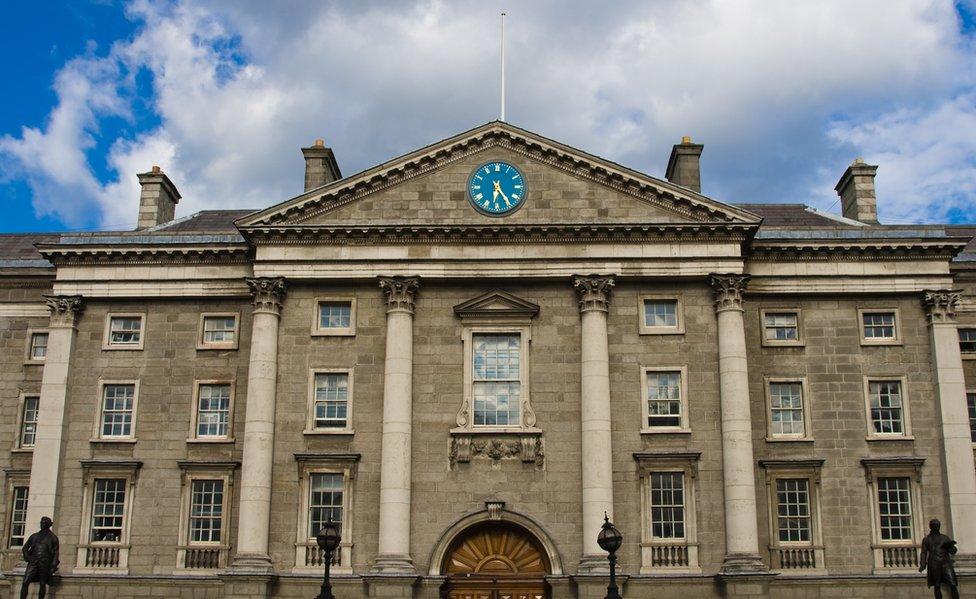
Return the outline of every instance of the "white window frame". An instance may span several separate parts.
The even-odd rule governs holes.
[[[698,464],[701,452],[672,453],[668,452],[640,452],[634,454],[639,477],[641,508],[640,516],[641,526],[641,574],[682,573],[700,573],[698,536],[697,532],[697,506]],[[651,521],[651,475],[661,473],[683,473],[685,532],[684,539],[658,539],[653,536]],[[687,551],[687,564],[668,566],[657,564],[662,554],[672,554],[683,551]]]
[[[107,313],[105,318],[102,350],[124,351],[126,350],[133,351],[138,351],[144,349],[147,332],[147,322],[146,313],[130,312]],[[111,340],[111,324],[112,320],[118,318],[140,318],[140,329],[139,342],[132,344],[113,343]]]
[[[762,346],[767,347],[801,347],[805,345],[804,327],[802,309],[795,307],[765,307],[760,309],[760,333]],[[782,340],[768,339],[766,336],[766,316],[776,314],[792,314],[796,316],[797,339],[793,340]]]
[[[197,350],[237,350],[239,346],[240,330],[241,320],[239,312],[205,312],[200,315],[197,342]],[[230,318],[234,318],[235,324],[233,332],[234,337],[232,342],[209,342],[205,341],[205,323],[207,318]]]
[[[356,304],[356,298],[351,296],[324,296],[315,298],[311,331],[311,336],[355,336],[357,315]],[[321,305],[329,303],[345,303],[350,305],[350,327],[337,328],[324,328],[320,327],[320,315]]]
[[[976,351],[963,351],[961,345],[961,339],[960,341],[960,353],[963,360],[976,360]],[[961,324],[957,326],[957,330],[960,332],[963,330],[971,330],[976,331],[976,325],[968,324],[963,325]]]
[[[239,462],[198,462],[184,461],[179,463],[181,470],[181,502],[179,542],[177,549],[175,573],[196,571],[213,572],[212,568],[191,568],[186,566],[188,554],[195,550],[218,551],[218,564],[215,570],[226,567],[230,546],[230,525],[232,514],[235,470],[240,466]],[[190,516],[193,482],[200,480],[223,480],[223,495],[221,525],[221,542],[191,542],[190,537]]]
[[[19,397],[18,406],[17,425],[15,433],[15,439],[12,451],[17,452],[33,452],[34,445],[26,446],[23,443],[26,410],[28,398],[37,398],[39,407],[40,403],[40,392],[36,393],[21,393]],[[37,430],[35,421],[35,444],[36,446],[36,438]]]
[[[13,512],[14,490],[18,487],[28,488],[28,499],[29,493],[30,469],[10,469],[5,471],[4,515],[3,526],[2,548],[0,548],[0,553],[6,557],[4,565],[4,569],[12,569],[17,563],[22,561],[21,546],[11,546],[13,519]],[[24,542],[31,534],[29,526],[25,521]]]
[[[870,441],[889,440],[914,440],[912,429],[910,413],[910,401],[907,377],[903,376],[880,376],[865,376],[863,380],[863,391],[867,432],[866,439]],[[875,431],[871,414],[871,404],[870,383],[875,382],[894,382],[899,381],[902,401],[902,433],[879,433]]]
[[[354,388],[354,368],[338,368],[316,367],[309,369],[306,415],[305,435],[350,435],[355,433],[353,426]],[[316,395],[315,380],[317,374],[347,374],[347,393],[346,422],[345,427],[325,428],[315,428],[315,411]]]
[[[877,458],[860,460],[865,469],[867,486],[867,497],[871,516],[872,536],[872,547],[874,554],[874,574],[889,573],[896,571],[913,571],[917,570],[919,545],[924,536],[924,520],[921,483],[921,475],[924,458],[906,457],[902,458]],[[910,483],[910,493],[912,524],[912,540],[885,541],[881,540],[880,517],[878,505],[878,478],[908,478]],[[907,552],[908,556],[901,567],[885,567],[885,550]]]
[[[879,346],[902,345],[902,325],[899,308],[860,308],[858,311],[858,324],[860,339],[861,346]],[[867,338],[864,320],[864,315],[875,314],[890,314],[894,314],[894,337],[888,338]]]
[[[821,471],[824,460],[785,459],[787,460],[761,460],[760,465],[764,470],[767,489],[770,565],[773,571],[786,573],[790,575],[826,575],[821,513]],[[780,541],[779,534],[777,480],[805,479],[808,485],[810,520],[810,541]],[[782,567],[786,556],[805,551],[811,553],[815,567]]]
[[[766,442],[783,442],[800,441],[810,442],[814,441],[811,425],[812,421],[811,415],[809,385],[806,376],[765,376],[764,381],[764,392],[766,400],[766,423],[767,427]],[[802,435],[792,434],[778,434],[773,432],[772,409],[773,411],[771,385],[783,383],[799,383],[801,387],[802,410],[804,431]]]
[[[673,335],[685,333],[685,321],[683,313],[683,305],[680,297],[672,295],[648,294],[639,294],[638,299],[638,331],[640,335]],[[649,301],[675,301],[676,325],[672,326],[650,326],[646,324],[645,315],[645,303]]]
[[[640,399],[641,419],[641,434],[691,434],[689,413],[688,390],[687,391],[688,378],[687,365],[663,366],[652,366],[640,365],[640,383],[641,395]],[[675,427],[650,427],[649,420],[648,391],[649,387],[647,377],[651,372],[679,372],[680,388],[680,424]]]
[[[973,421],[968,418],[969,414],[969,395],[976,395],[976,388],[966,388],[967,404],[967,420],[970,424],[970,436],[972,440],[973,427],[972,422]],[[973,441],[974,448],[976,448],[976,441]]]
[[[28,328],[27,333],[24,364],[44,364],[46,360],[46,356],[50,348],[50,330],[46,328]],[[33,358],[32,351],[34,346],[33,341],[35,336],[40,334],[47,335],[48,343],[46,346],[45,358]]]
[[[140,380],[104,380],[100,379],[97,386],[98,390],[96,416],[91,441],[101,443],[135,443],[137,439],[136,432],[138,420],[138,407],[140,391]],[[134,385],[133,400],[130,434],[126,436],[102,436],[102,424],[104,405],[104,388],[111,385]]]
[[[96,460],[83,460],[82,464],[83,472],[83,490],[82,519],[76,564],[73,572],[77,574],[94,574],[98,572],[110,572],[120,574],[128,574],[128,559],[131,546],[131,524],[137,477],[143,463],[136,461],[122,461],[116,462]],[[122,535],[118,541],[90,541],[93,515],[95,481],[102,479],[118,479],[125,480],[125,503],[123,509]],[[118,551],[118,565],[105,567],[86,566],[88,553],[92,551]]]
[[[190,408],[191,418],[191,424],[187,443],[234,443],[234,416],[236,389],[236,381],[232,379],[208,379],[206,380],[195,380],[193,384],[192,401]],[[198,436],[200,391],[201,387],[206,385],[225,385],[230,387],[230,397],[228,411],[227,435],[223,436]]]
[[[354,482],[356,478],[360,454],[296,454],[300,486],[299,501],[299,513],[294,567],[291,572],[305,574],[312,573],[321,575],[322,565],[306,565],[306,551],[317,551],[315,537],[309,537],[310,483],[312,474],[335,474],[343,476],[343,488],[342,519],[340,533],[341,541],[331,571],[338,574],[352,574],[352,565],[354,502]]]

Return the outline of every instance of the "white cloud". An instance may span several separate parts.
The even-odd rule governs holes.
[[[706,144],[703,169],[705,192],[725,201],[812,201],[825,208],[839,172],[856,154],[880,162],[879,199],[883,216],[944,218],[948,202],[976,217],[960,200],[973,188],[964,171],[974,152],[964,133],[972,130],[972,48],[960,33],[955,9],[950,0],[792,3],[716,0],[709,2],[620,2],[605,6],[582,2],[384,2],[277,4],[258,1],[162,6],[141,0],[128,9],[142,25],[132,40],[118,42],[104,56],[82,56],[58,74],[58,104],[43,127],[0,138],[0,165],[31,182],[38,212],[59,214],[69,224],[96,206],[105,225],[134,221],[139,187],[133,174],[160,163],[183,193],[179,214],[203,208],[267,206],[300,192],[302,163],[298,147],[325,136],[347,174],[497,117],[498,11],[508,10],[508,115],[514,123],[652,173],[662,175],[670,145],[687,133]],[[85,152],[102,117],[127,115],[133,95],[133,72],[150,71],[159,127],[115,142],[106,161],[118,178],[99,182]],[[80,191],[80,198],[64,199],[67,186]]]

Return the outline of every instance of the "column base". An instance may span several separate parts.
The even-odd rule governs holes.
[[[770,583],[778,574],[766,572],[753,572],[749,573],[741,573],[719,574],[716,578],[723,597],[731,599],[768,599]]]
[[[267,599],[271,594],[271,587],[277,582],[277,576],[253,570],[235,570],[233,564],[230,569],[219,572],[217,576],[223,583],[222,597],[233,597],[241,599]]]
[[[271,558],[268,554],[254,553],[239,553],[234,558],[228,570],[232,574],[274,574],[274,566]]]
[[[609,574],[610,570],[608,556],[605,554],[587,554],[582,556],[577,571],[580,574]],[[618,566],[618,571],[621,569]]]
[[[745,573],[762,573],[768,571],[762,559],[758,554],[742,553],[730,553],[726,555],[721,568],[723,574],[728,573],[732,574]]]
[[[953,558],[955,570],[958,572],[969,573],[976,573],[976,554],[966,553],[957,553]]]
[[[382,574],[415,574],[415,569],[410,556],[406,554],[381,554],[377,556],[371,569],[371,573]]]
[[[367,587],[367,596],[371,598],[376,597],[406,599],[412,599],[414,596],[414,588],[421,579],[415,575],[377,574],[371,575],[364,575],[363,579]]]

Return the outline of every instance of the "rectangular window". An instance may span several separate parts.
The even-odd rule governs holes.
[[[343,475],[335,473],[310,473],[309,516],[308,520],[309,524],[308,536],[313,539],[329,519],[336,523],[341,523],[343,515]]]
[[[29,360],[36,361],[41,361],[46,358],[49,334],[46,332],[31,333],[29,352]]]
[[[121,542],[123,537],[127,479],[95,479],[92,508],[92,518],[90,538],[91,542]]]
[[[650,482],[650,500],[652,537],[656,539],[684,539],[685,532],[684,474],[680,472],[666,472],[662,473],[651,473]]]
[[[646,373],[647,379],[647,424],[648,428],[680,427],[682,422],[681,405],[681,371],[660,372],[656,371],[650,371]]]
[[[678,309],[676,300],[644,300],[644,322],[646,327],[676,327],[678,324]]]
[[[764,340],[772,342],[790,342],[799,340],[799,335],[798,314],[795,312],[764,312],[763,317]]]
[[[196,434],[198,438],[227,438],[229,431],[230,410],[231,398],[231,386],[227,384],[200,384],[198,388],[198,406]]]
[[[23,404],[23,411],[21,417],[20,448],[31,448],[35,446],[38,418],[39,396],[25,396]]]
[[[20,547],[24,545],[26,534],[26,522],[28,495],[29,489],[26,485],[13,487],[10,521],[9,547]]]
[[[236,345],[237,317],[233,315],[215,315],[213,316],[203,316],[202,344],[206,345]]]
[[[313,428],[318,429],[325,429],[346,428],[348,421],[349,393],[349,373],[315,373],[314,381]]]
[[[102,438],[127,438],[132,436],[132,430],[135,396],[135,384],[105,384],[103,388],[102,409],[100,432]]]
[[[769,382],[771,436],[804,437],[805,433],[803,386],[798,380],[789,382]]]
[[[125,346],[140,347],[142,343],[142,326],[143,320],[142,316],[114,316],[109,318],[109,330],[108,345],[113,346]]]
[[[781,478],[776,480],[777,518],[778,537],[780,542],[789,543],[809,543],[811,539],[811,504],[809,486],[809,480],[805,478]]]
[[[960,349],[962,353],[976,353],[976,329],[959,329]]]
[[[863,337],[866,341],[893,341],[898,339],[897,332],[896,313],[891,311],[885,311],[883,312],[862,312],[861,317],[862,317]]]
[[[910,494],[910,479],[906,477],[882,477],[877,479],[878,497],[878,511],[880,518],[880,535],[882,541],[909,541],[913,539],[912,528],[912,508]]]
[[[224,498],[224,480],[193,480],[191,490],[189,524],[189,540],[190,544],[201,543],[219,543],[222,539],[223,508]]]
[[[976,393],[969,392],[971,393],[967,393],[967,402],[969,421],[972,442],[976,443]]]
[[[901,435],[905,433],[904,412],[904,406],[900,381],[870,381],[868,385],[869,393],[871,423],[875,434],[894,435]]]
[[[472,338],[473,348],[473,370],[474,425],[479,426],[520,426],[521,420],[521,355],[521,338],[519,334],[474,334]]]

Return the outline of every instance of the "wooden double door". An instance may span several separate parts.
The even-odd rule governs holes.
[[[442,595],[445,599],[550,599],[545,577],[551,570],[546,555],[537,539],[525,530],[505,522],[489,522],[474,527],[458,538],[451,546],[442,569],[447,577]]]

